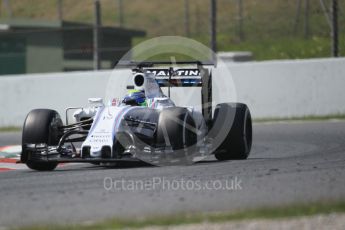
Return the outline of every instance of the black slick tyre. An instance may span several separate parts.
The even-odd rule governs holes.
[[[196,144],[197,140],[196,130],[196,126],[194,121],[187,108],[173,107],[172,108],[168,108],[161,111],[159,116],[158,125],[156,136],[156,145],[163,147],[170,147],[174,150],[181,150],[187,148]]]
[[[216,158],[221,161],[226,160],[243,159],[247,159],[249,155],[251,149],[252,143],[252,122],[251,115],[249,109],[246,104],[238,103],[223,103],[217,105],[215,109],[213,123],[212,132],[216,138],[215,137],[216,148],[214,153]]]
[[[22,140],[22,148],[21,161],[27,165],[31,169],[41,171],[48,171],[53,170],[57,167],[58,163],[52,162],[46,162],[38,161],[31,157],[30,152],[26,148],[26,144],[39,144],[43,143],[49,145],[57,145],[60,138],[59,129],[62,125],[62,121],[59,115],[56,111],[47,109],[35,109],[30,112],[27,116],[24,123],[23,127]]]

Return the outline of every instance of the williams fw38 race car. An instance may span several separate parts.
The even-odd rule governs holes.
[[[128,93],[121,99],[105,105],[101,98],[89,98],[89,107],[81,108],[66,108],[66,121],[64,125],[58,112],[48,109],[34,109],[26,117],[23,128],[21,162],[26,164],[30,168],[36,170],[54,170],[59,163],[78,162],[87,162],[98,165],[119,165],[126,162],[144,162],[145,164],[160,165],[189,164],[200,160],[212,154],[219,160],[246,159],[250,153],[252,142],[252,124],[250,112],[247,106],[241,103],[223,103],[212,106],[212,73],[204,62],[126,62],[120,64],[132,70],[131,84],[127,86]],[[170,91],[171,87],[196,87],[200,87],[201,105],[197,108],[176,106],[170,97]],[[68,122],[69,112],[73,112],[73,123]],[[168,90],[168,97],[163,93],[163,89]]]

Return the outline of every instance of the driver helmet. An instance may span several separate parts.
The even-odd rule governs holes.
[[[126,96],[124,97],[123,102],[123,103],[127,105],[138,106],[147,106],[146,97],[144,91],[136,90],[129,90]]]

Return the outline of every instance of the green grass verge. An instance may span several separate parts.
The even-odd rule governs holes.
[[[41,230],[46,229],[57,230],[70,229],[74,230],[85,229],[89,230],[96,229],[107,229],[140,228],[152,226],[165,226],[189,224],[195,223],[208,222],[214,223],[215,222],[221,222],[254,219],[266,219],[289,218],[304,216],[310,216],[320,214],[341,213],[345,213],[345,201],[340,202],[331,202],[307,204],[299,204],[277,207],[263,208],[237,212],[227,213],[228,212],[212,213],[204,213],[194,214],[188,213],[169,216],[159,216],[137,219],[136,218],[130,219],[123,219],[115,218],[92,224],[79,225],[47,225],[13,228],[19,230]]]
[[[330,57],[330,52],[331,48],[330,43],[330,39],[326,37],[315,36],[308,39],[305,39],[301,37],[278,37],[274,39],[263,39],[249,40],[242,42],[235,42],[231,41],[231,37],[227,36],[224,34],[219,34],[218,42],[220,51],[249,51],[253,53],[254,59],[258,61],[284,59],[298,59]],[[163,59],[165,60],[174,55],[178,61],[181,55],[177,53],[175,54],[164,54],[153,58],[157,60]],[[208,47],[208,37],[191,37],[195,40],[202,43]],[[150,39],[148,38],[135,38],[133,44],[133,45],[137,45],[141,42]],[[345,33],[339,37],[341,41],[345,41]],[[182,57],[188,60],[191,58]]]
[[[254,119],[254,122],[257,123],[272,122],[291,121],[319,121],[336,120],[345,120],[345,114],[334,114],[334,115],[316,116],[313,115],[301,117],[296,117],[278,118],[270,118]]]
[[[234,51],[238,50],[253,51],[256,60],[287,59],[329,57],[331,53],[330,28],[326,20],[319,3],[310,4],[310,13],[308,18],[310,35],[308,39],[304,39],[304,26],[303,19],[295,26],[297,8],[296,1],[243,1],[243,32],[246,38],[241,42],[238,31],[239,27],[237,1],[223,1],[217,2],[217,33],[218,51]],[[147,37],[135,39],[134,44],[141,40],[164,35],[185,35],[184,18],[185,10],[183,1],[166,1],[163,5],[160,0],[133,0],[124,2],[124,27],[129,28],[140,29],[147,32]],[[57,1],[37,0],[11,0],[10,4],[13,18],[34,19],[48,22],[57,20]],[[209,46],[209,0],[190,0],[189,12],[190,18],[190,37]],[[94,5],[92,0],[79,1],[73,0],[63,0],[63,12],[64,20],[88,23],[92,23],[94,16]],[[115,0],[101,0],[102,12],[102,24],[110,26],[119,25],[118,7]],[[345,43],[345,19],[344,15],[345,1],[338,1],[339,9],[339,41],[340,55],[344,57]],[[9,16],[5,6],[0,13],[0,20],[8,20]]]
[[[255,60],[297,59],[316,58],[326,57],[330,57],[330,52],[331,48],[330,43],[330,39],[326,37],[319,37],[315,36],[309,39],[305,39],[300,37],[288,37],[284,38],[280,37],[273,39],[260,40],[252,41],[247,41],[239,43],[221,42],[219,50],[230,51],[234,50],[237,51],[252,51]]]
[[[6,127],[0,127],[0,132],[17,132],[21,131],[21,128],[20,127],[8,126]]]

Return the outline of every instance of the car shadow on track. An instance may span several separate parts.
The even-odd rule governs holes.
[[[122,162],[120,163],[105,165],[91,165],[82,167],[74,168],[60,168],[60,171],[73,171],[92,170],[101,170],[120,169],[141,168],[157,167],[144,162]]]

